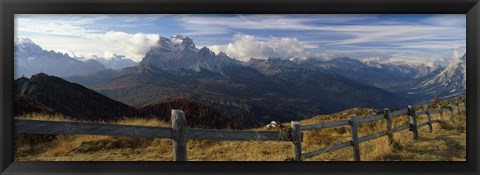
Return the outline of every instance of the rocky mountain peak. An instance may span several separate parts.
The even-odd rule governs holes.
[[[178,35],[174,35],[170,39],[162,37],[159,42],[159,45],[151,48],[138,66],[140,72],[156,72],[165,71],[176,74],[184,75],[191,74],[187,72],[199,73],[205,70],[225,76],[225,68],[234,65],[241,65],[236,61],[230,58],[225,54],[221,54],[217,55],[206,47],[199,49],[196,48],[194,43],[191,38]]]
[[[203,47],[198,51],[198,55],[206,57],[207,56],[215,56],[215,53],[211,51],[206,47],[205,46]]]
[[[33,42],[31,39],[27,38],[16,38],[14,42],[14,47],[16,55],[17,54],[21,54],[29,56],[33,56],[33,55],[41,53],[43,50],[40,46]]]
[[[185,37],[179,34],[175,35],[173,35],[170,40],[175,44],[179,45],[182,44],[185,46],[191,46],[195,47],[193,40],[189,37]]]
[[[168,38],[164,37],[160,37],[159,42],[159,43],[156,47],[161,50],[165,52],[180,52],[187,51],[194,52],[198,51],[192,39],[188,37],[184,37],[181,35],[173,35],[172,37]]]
[[[216,55],[219,57],[228,57],[228,55],[227,54],[223,52],[220,52]]]

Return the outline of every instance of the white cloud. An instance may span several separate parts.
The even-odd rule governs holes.
[[[223,34],[234,31],[237,29],[272,30],[283,30],[287,31],[298,30],[321,30],[318,26],[312,24],[312,22],[333,23],[338,23],[361,20],[374,19],[378,18],[374,15],[338,15],[322,14],[321,17],[317,18],[310,14],[270,15],[265,14],[259,15],[251,15],[222,16],[214,15],[182,15],[180,20],[183,24],[184,29],[190,31],[189,35],[200,35]],[[203,30],[207,28],[211,30]]]
[[[258,41],[256,37],[248,35],[236,34],[234,37],[234,42],[227,45],[219,45],[209,46],[209,49],[216,53],[223,52],[229,56],[237,59],[243,61],[248,61],[251,57],[259,58],[274,57],[278,56],[274,49],[268,45],[268,43],[262,41]]]
[[[452,50],[447,56],[447,61],[448,59],[450,63],[456,63],[462,61],[461,58],[466,52],[466,47],[462,46],[463,47],[460,47],[453,49]]]
[[[123,32],[117,32],[111,31],[104,34],[88,35],[87,37],[100,43],[97,45],[104,53],[107,52],[123,55],[137,62],[141,60],[152,46],[156,45],[160,36],[157,34],[146,34],[142,33],[130,34]]]
[[[97,19],[69,20],[56,20],[49,16],[51,18],[44,18],[40,17],[41,21],[35,18],[27,18],[20,16],[15,20],[16,28],[16,37],[29,37],[46,50],[54,50],[60,52],[67,53],[72,56],[90,58],[94,55],[112,55],[108,53],[124,55],[136,62],[141,61],[147,51],[158,42],[159,36],[158,34],[153,34],[139,33],[131,34],[123,32],[110,31],[90,30],[83,27],[83,25],[95,22]]]
[[[346,45],[372,43],[383,43],[411,47],[415,47],[415,42],[425,40],[442,40],[444,44],[456,40],[465,42],[465,21],[460,20],[466,16],[458,15],[435,15],[426,18],[421,22],[390,21],[380,20],[377,22],[371,22],[380,17],[376,15],[332,15],[322,14],[317,18],[313,15],[248,15],[226,16],[202,15],[185,15],[180,18],[183,28],[191,35],[214,35],[239,32],[237,30],[264,30],[287,31],[307,31],[311,34],[321,34],[327,32],[342,36],[337,38],[328,38],[328,45]],[[439,45],[423,45],[422,48],[432,48]],[[363,20],[367,20],[371,23],[354,23]]]
[[[461,20],[465,15],[432,15],[421,22],[386,20],[377,15],[314,15],[265,15],[175,15],[175,24],[178,24],[178,31],[185,35],[204,36],[205,40],[195,42],[199,45],[206,45],[213,51],[218,52],[222,51],[240,60],[247,60],[251,57],[263,58],[270,57],[290,58],[295,56],[309,58],[330,59],[340,57],[349,57],[359,59],[365,59],[375,57],[390,61],[411,60],[417,59],[423,61],[429,58],[442,58],[448,50],[465,45],[465,21]],[[45,15],[15,15],[16,35],[30,38],[45,49],[58,51],[82,57],[91,57],[91,55],[109,55],[113,53],[123,55],[136,61],[140,61],[151,46],[157,42],[159,35],[147,33],[130,33],[106,30],[98,20],[106,18],[115,18],[116,24],[107,24],[114,26],[126,25],[133,26],[152,23],[160,17],[169,17],[169,15]],[[216,45],[214,43],[225,43],[224,36],[240,32],[249,32],[253,33],[257,31],[268,31],[275,35],[282,35],[282,38],[262,38],[255,36],[236,34],[230,44]],[[125,22],[139,22],[137,25],[131,25]],[[90,29],[94,25],[95,30]]]
[[[82,36],[91,33],[97,33],[102,32],[99,30],[90,30],[80,26],[83,25],[90,24],[106,17],[102,15],[95,16],[87,15],[45,15],[39,14],[31,15],[21,14],[19,15],[15,15],[14,23],[17,31],[25,32],[38,33],[46,35],[74,36]]]
[[[241,34],[236,34],[233,38],[233,42],[226,45],[216,45],[208,46],[209,49],[216,53],[223,52],[229,56],[242,61],[247,61],[251,58],[264,58],[273,57],[287,59],[294,57],[307,57],[309,53],[303,49],[307,47],[310,48],[314,45],[305,44],[299,41],[295,38],[271,38],[265,41],[260,41],[257,37],[249,35]]]
[[[380,63],[389,61],[389,58],[383,58],[376,56],[374,57],[369,57],[361,59],[362,61],[367,62],[378,62]]]

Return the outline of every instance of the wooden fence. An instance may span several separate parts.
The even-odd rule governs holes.
[[[444,119],[445,111],[450,111],[450,121],[453,122],[454,118],[454,109],[457,109],[458,116],[460,116],[462,111],[466,112],[466,108],[460,108],[457,100],[454,104],[441,108],[439,106],[437,110],[429,109],[427,104],[421,107],[425,110],[421,112],[416,112],[416,107],[409,106],[405,109],[395,111],[391,111],[388,109],[384,109],[384,113],[379,115],[371,116],[365,118],[357,119],[355,115],[351,115],[349,120],[344,120],[321,124],[315,124],[302,126],[302,131],[316,130],[346,126],[351,126],[351,134],[352,140],[339,144],[316,150],[308,152],[302,154],[301,160],[313,157],[325,153],[331,152],[351,146],[353,149],[353,156],[355,161],[360,161],[360,143],[366,142],[380,137],[387,136],[388,138],[388,144],[394,144],[394,133],[409,129],[408,130],[412,132],[413,139],[418,139],[418,129],[422,127],[428,126],[430,132],[433,132],[432,123],[438,123]],[[386,131],[382,131],[374,134],[364,136],[359,138],[358,135],[358,125],[364,123],[370,122],[384,120],[386,121]],[[398,127],[393,128],[392,119],[398,117],[404,115],[409,115],[409,123]],[[417,119],[419,115],[427,115],[427,121],[418,125]],[[431,115],[439,112],[441,116],[441,120],[433,120]],[[294,150],[297,152],[301,152],[303,150]],[[300,161],[298,158],[294,160]]]
[[[351,115],[349,120],[344,120],[321,124],[303,125],[296,121],[291,121],[291,127],[286,129],[275,131],[232,130],[185,128],[186,120],[184,112],[180,110],[172,110],[171,117],[172,127],[155,127],[109,124],[80,122],[48,121],[15,119],[15,133],[51,134],[76,135],[96,135],[117,136],[172,139],[172,144],[174,155],[174,161],[187,161],[186,147],[187,140],[204,140],[227,141],[278,141],[291,142],[293,145],[293,154],[291,159],[295,161],[300,161],[321,154],[352,146],[355,160],[360,162],[360,149],[359,144],[379,137],[388,136],[389,144],[393,144],[393,135],[397,132],[409,129],[412,133],[414,139],[418,139],[418,128],[429,126],[430,131],[432,131],[432,124],[440,121],[431,119],[431,114],[440,113],[443,120],[444,110],[450,111],[450,120],[453,120],[455,107],[459,116],[461,111],[465,111],[465,108],[460,108],[458,102],[452,105],[436,110],[428,109],[426,104],[424,112],[416,112],[416,108],[408,105],[408,108],[395,111],[385,109],[383,114],[357,119],[356,115]],[[350,141],[309,152],[303,153],[302,148],[303,135],[302,131],[319,130],[329,128],[340,127],[343,126],[351,126],[351,132],[352,140]],[[376,121],[386,119],[387,127],[387,131],[385,131],[361,137],[358,137],[358,125],[364,123]],[[410,115],[410,123],[399,127],[393,128],[392,119],[402,115]],[[417,115],[427,114],[428,122],[417,124]]]

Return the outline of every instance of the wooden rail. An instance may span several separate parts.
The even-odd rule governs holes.
[[[135,126],[131,125],[105,124],[81,122],[48,121],[33,120],[15,119],[15,132],[18,133],[53,134],[72,135],[94,135],[115,136],[134,137],[157,138],[166,138],[170,139],[173,138],[172,128],[162,127]],[[290,141],[290,137],[277,131],[262,131],[240,130],[226,130],[208,129],[186,128],[187,140],[202,140],[225,141]]]
[[[293,143],[293,151],[291,160],[298,161],[304,160],[311,157],[349,147],[353,147],[354,160],[360,161],[360,144],[384,136],[388,136],[388,144],[393,144],[394,133],[409,129],[411,131],[414,139],[418,139],[418,128],[429,126],[430,132],[432,132],[432,124],[442,122],[444,111],[450,111],[450,120],[454,119],[454,108],[456,108],[458,116],[462,111],[466,112],[465,108],[460,108],[458,102],[443,108],[437,110],[429,109],[427,105],[423,106],[424,111],[419,112],[412,106],[408,106],[408,108],[392,111],[385,109],[383,114],[376,115],[363,118],[358,118],[354,115],[350,115],[350,120],[341,120],[322,124],[302,125],[298,122],[292,120],[290,128],[274,131],[232,130],[185,128],[186,121],[184,112],[180,110],[172,110],[171,120],[172,122],[172,127],[155,127],[124,125],[100,123],[77,122],[55,121],[47,121],[15,119],[15,133],[53,134],[70,135],[97,135],[152,138],[161,138],[172,139],[172,145],[174,152],[174,161],[187,161],[186,146],[187,140],[240,141],[284,141]],[[352,140],[335,145],[308,152],[302,152],[303,131],[320,130],[330,128],[341,127],[350,125],[351,129]],[[383,131],[362,137],[358,137],[358,125],[386,119],[387,131]],[[410,123],[395,128],[393,127],[392,118],[399,117],[407,114],[410,118]],[[428,121],[417,125],[417,117],[421,115],[427,115]],[[439,112],[442,116],[442,120],[432,120],[431,115]]]
[[[349,147],[351,146],[353,150],[354,161],[360,161],[360,152],[359,145],[361,143],[385,136],[388,136],[388,144],[393,144],[393,134],[407,129],[411,131],[414,139],[418,139],[418,129],[429,125],[429,131],[432,132],[433,130],[432,124],[441,122],[443,120],[433,120],[431,114],[442,113],[447,110],[451,112],[450,120],[453,122],[453,110],[454,108],[458,109],[457,113],[460,117],[461,111],[466,111],[466,109],[459,107],[458,101],[456,103],[437,110],[429,109],[427,105],[422,106],[425,111],[417,112],[416,107],[410,106],[407,108],[394,111],[390,111],[389,109],[385,109],[383,114],[376,115],[358,119],[354,115],[350,116],[350,121],[339,121],[322,124],[306,125],[302,127],[308,130],[323,129],[350,125],[351,129],[352,141],[345,142],[340,144],[331,146],[308,152],[302,154],[302,160],[316,156],[325,153],[330,152]],[[358,138],[357,130],[358,124],[382,120],[385,119],[387,124],[387,131],[383,131]],[[409,123],[392,129],[392,118],[398,117],[403,115],[408,115],[410,119]],[[421,115],[427,115],[427,122],[417,124],[417,118]]]

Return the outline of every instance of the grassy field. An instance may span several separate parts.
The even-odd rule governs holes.
[[[167,139],[156,139],[77,135],[49,135],[27,134],[15,134],[15,157],[17,161],[141,161],[169,161],[173,159],[171,141]],[[433,133],[428,132],[428,127],[419,128],[419,140],[413,140],[412,133],[407,130],[394,134],[395,143],[391,145],[387,144],[387,138],[383,137],[360,144],[362,161],[466,161],[466,131],[465,113],[462,112],[461,117],[456,116],[453,123],[448,120],[449,113],[445,113],[445,122],[433,124]],[[282,161],[292,156],[292,144],[288,142],[277,142],[269,141],[265,142],[253,141],[244,142],[224,141],[188,141],[187,156],[189,161]],[[330,146],[350,140],[350,130],[348,126],[336,128],[305,132],[301,148],[306,152]],[[356,108],[329,115],[323,115],[300,121],[302,125],[328,122],[348,119],[349,114],[355,114],[361,118],[371,114],[371,109],[364,109]],[[307,161],[348,161],[353,160],[352,148],[348,147],[337,151],[324,154],[304,160]],[[359,137],[386,130],[386,124],[384,120],[375,122],[367,123],[359,125]],[[125,119],[114,123],[121,124],[151,126],[160,126],[169,127],[169,123],[153,119]],[[58,115],[27,114],[16,118],[42,120],[70,120]],[[408,115],[393,119],[394,127],[408,123]],[[419,116],[418,124],[426,121],[426,116]],[[441,119],[439,114],[433,114],[433,119]],[[290,126],[286,122],[284,126]],[[259,131],[265,128],[258,128]]]

